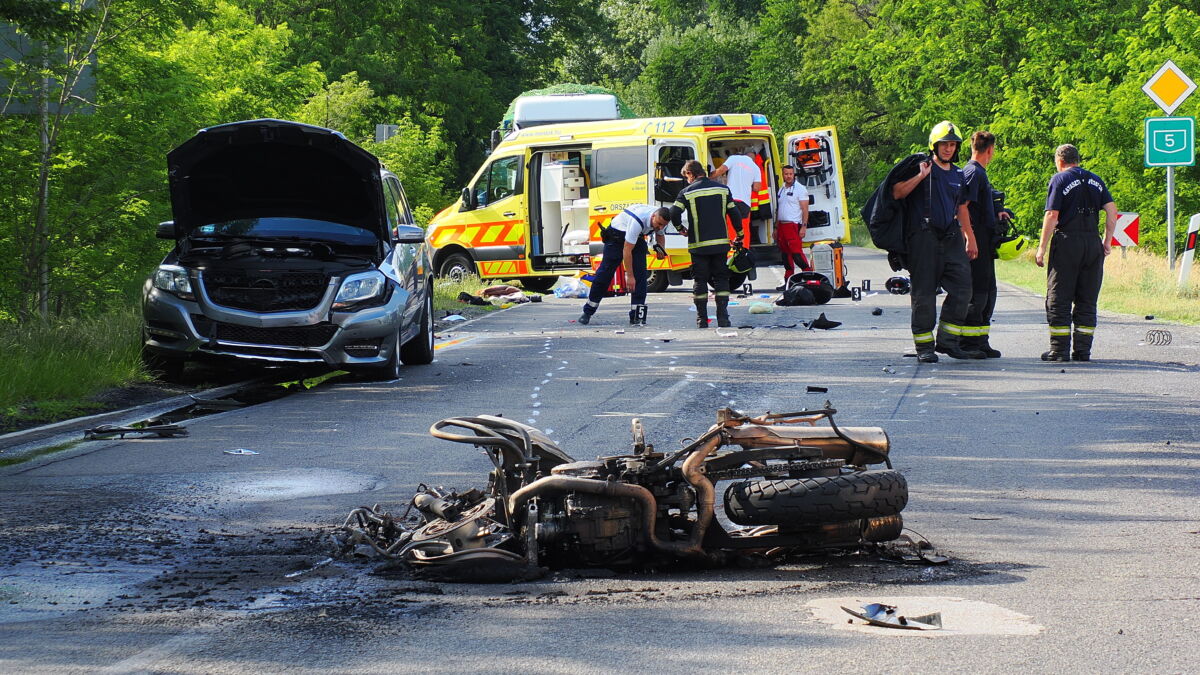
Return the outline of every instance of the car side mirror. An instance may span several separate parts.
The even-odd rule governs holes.
[[[157,225],[156,232],[156,237],[160,239],[171,240],[176,240],[176,235],[175,224],[173,220],[161,222]]]
[[[461,200],[462,204],[459,211],[466,211],[473,210],[475,207],[472,190],[468,187],[464,187],[461,192]]]
[[[421,228],[417,226],[403,224],[405,225],[399,225],[394,229],[395,241],[400,244],[419,244],[424,242],[425,236],[425,231]]]

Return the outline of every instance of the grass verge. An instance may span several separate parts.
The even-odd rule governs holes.
[[[94,411],[104,406],[89,398],[105,388],[152,380],[140,362],[140,335],[141,315],[139,307],[132,306],[94,317],[37,321],[22,325],[11,323],[0,324],[0,360],[4,365],[0,370],[0,427],[24,420],[60,419]]]
[[[1158,319],[1188,324],[1200,324],[1200,271],[1194,270],[1187,288],[1181,289],[1177,286],[1178,270],[1168,271],[1166,258],[1136,249],[1130,249],[1125,253],[1115,250],[1105,261],[1104,281],[1099,300],[1099,309],[1120,313],[1136,315],[1153,315]],[[997,276],[1000,280],[1044,295],[1046,288],[1046,270],[1036,266],[1031,251],[1025,255],[1010,261],[996,261]]]
[[[435,315],[440,315],[447,311],[454,313],[460,313],[467,308],[472,309],[474,314],[492,311],[497,308],[491,305],[481,306],[474,306],[463,303],[458,300],[459,293],[465,292],[471,295],[478,295],[480,291],[491,283],[485,283],[478,277],[474,275],[468,275],[461,281],[457,282],[447,279],[437,279],[434,283],[434,295],[433,300]]]

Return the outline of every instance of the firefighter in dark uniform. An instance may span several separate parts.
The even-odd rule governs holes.
[[[1055,150],[1055,164],[1058,171],[1049,183],[1042,232],[1036,255],[1036,264],[1046,266],[1047,248],[1049,248],[1046,306],[1050,335],[1050,350],[1040,355],[1043,361],[1089,361],[1097,317],[1097,302],[1102,283],[1104,259],[1110,252],[1117,219],[1117,208],[1103,180],[1095,174],[1080,167],[1080,154],[1075,146],[1066,143]],[[1099,211],[1107,213],[1103,240],[1098,235]]]
[[[736,241],[740,242],[742,235],[741,216],[728,187],[708,178],[704,168],[697,160],[688,160],[682,169],[681,174],[689,183],[679,194],[671,209],[671,217],[674,227],[687,236],[694,282],[693,289],[698,328],[707,328],[709,324],[707,305],[708,289],[710,284],[715,291],[718,327],[727,327],[731,325],[728,313],[728,306],[730,291],[727,258],[731,243],[726,226],[726,216],[730,217],[736,231]],[[689,227],[684,230],[681,225],[681,214],[686,211],[689,216]]]
[[[996,246],[1006,225],[1002,222],[1010,217],[1008,210],[997,213],[994,193],[986,168],[994,157],[996,148],[994,135],[986,131],[976,131],[970,136],[972,158],[964,165],[963,172],[967,185],[965,194],[972,227],[980,253],[970,264],[972,283],[972,294],[966,316],[962,343],[964,347],[982,352],[987,358],[999,358],[1002,353],[990,346],[990,325],[997,298],[997,287],[995,271]]]
[[[969,261],[976,258],[978,251],[964,197],[965,181],[962,171],[952,163],[963,140],[956,126],[947,120],[933,127],[929,137],[931,160],[918,163],[916,175],[893,184],[892,196],[903,203],[905,213],[906,265],[911,275],[911,325],[918,361],[925,363],[937,363],[939,351],[957,359],[985,359],[985,354],[962,345],[963,328],[972,290]],[[937,320],[936,298],[939,286],[945,291],[940,324]]]

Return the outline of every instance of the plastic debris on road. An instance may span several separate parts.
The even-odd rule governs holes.
[[[562,298],[587,298],[590,288],[579,279],[572,277],[562,277],[555,285],[552,290],[555,297]]]
[[[442,321],[450,322],[465,321],[467,317],[457,314],[451,314],[453,315],[448,315],[442,318]]]
[[[770,304],[756,301],[750,304],[749,313],[754,314],[770,314],[774,312],[773,308]]]
[[[260,454],[259,452],[243,448],[238,448],[230,450],[228,449],[223,451],[224,454],[230,455],[243,456],[252,455],[256,455]]]

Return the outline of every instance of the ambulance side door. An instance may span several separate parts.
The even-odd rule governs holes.
[[[791,165],[796,168],[797,181],[805,186],[810,196],[809,223],[804,241],[808,243],[826,241],[850,242],[849,214],[846,201],[844,177],[835,127],[824,127],[800,131],[789,132],[785,137],[782,163]]]
[[[652,138],[650,142],[649,159],[649,174],[652,178],[648,203],[660,206],[671,207],[676,200],[680,191],[688,184],[682,175],[682,167],[686,161],[698,159],[697,143],[693,140],[685,138]],[[676,231],[672,225],[666,227],[666,248],[674,254],[687,254],[687,238]],[[681,216],[681,223],[685,228],[688,223],[688,215],[685,211]]]
[[[594,256],[599,256],[604,249],[599,237],[599,230],[624,209],[632,204],[643,203],[647,189],[646,160],[646,147],[641,139],[620,138],[595,141],[592,147],[592,166],[590,179],[589,216],[591,251]]]

